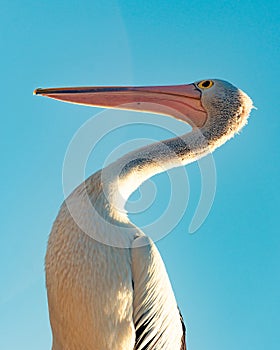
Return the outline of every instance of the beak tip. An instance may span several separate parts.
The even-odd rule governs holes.
[[[33,91],[33,95],[39,95],[42,93],[39,91],[43,90],[40,88],[38,88]]]

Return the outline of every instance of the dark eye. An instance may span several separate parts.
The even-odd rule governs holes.
[[[203,89],[207,89],[213,86],[214,84],[215,83],[211,80],[202,80],[204,81],[200,81],[197,85],[199,88]]]

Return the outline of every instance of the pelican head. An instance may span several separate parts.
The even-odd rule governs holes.
[[[201,129],[205,137],[210,140],[217,142],[219,138],[221,142],[224,138],[228,139],[241,130],[246,124],[251,110],[253,106],[252,101],[248,95],[228,82],[216,79],[210,79],[199,81],[194,83],[197,88],[201,91],[201,104],[207,112],[207,117],[204,124]]]
[[[81,87],[38,89],[34,90],[34,94],[41,95],[67,102],[86,105],[109,108],[143,111],[171,116],[181,120],[190,124],[196,129],[200,129],[203,134],[210,144],[213,143],[220,145],[230,138],[242,128],[246,123],[248,117],[253,105],[251,99],[242,91],[226,81],[215,79],[206,79],[191,84],[170,86],[125,87]]]

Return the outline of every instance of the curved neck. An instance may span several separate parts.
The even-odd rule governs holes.
[[[200,158],[213,150],[215,146],[210,144],[200,129],[194,129],[192,132],[185,134],[180,137],[169,139],[146,146],[131,152],[127,154],[102,170],[101,178],[103,190],[110,203],[117,211],[125,213],[124,207],[126,202],[129,197],[141,184],[152,176],[172,168],[185,165]]]

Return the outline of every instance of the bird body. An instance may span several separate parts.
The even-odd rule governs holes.
[[[206,80],[197,83],[175,87],[121,88],[116,87],[102,88],[78,88],[38,89],[34,93],[70,102],[114,108],[144,110],[169,115],[192,123],[193,129],[191,133],[143,147],[126,155],[90,177],[72,192],[63,204],[55,221],[50,235],[46,259],[46,278],[50,318],[53,335],[53,350],[77,350],[81,349],[108,350],[186,350],[185,330],[164,264],[155,245],[142,231],[129,221],[125,208],[126,201],[132,192],[151,176],[171,168],[184,165],[200,158],[225,142],[245,125],[252,106],[251,98],[230,84],[219,80]]]
[[[90,218],[85,215],[89,208],[85,199],[89,196],[94,205],[103,208],[106,199],[102,197],[101,174],[99,171],[88,179],[72,193],[68,199],[79,203],[79,211],[84,221],[79,223],[91,231],[91,235],[85,234],[72,217],[67,205],[67,200],[62,206],[53,226],[49,240],[46,258],[47,285],[49,306],[53,336],[53,350],[68,349],[96,349],[127,350],[138,349],[181,349],[181,344],[184,340],[183,327],[175,299],[164,265],[156,247],[150,239],[139,229],[127,220],[120,220],[117,214],[114,218],[114,209],[109,208],[106,213],[102,213],[106,220],[100,219],[98,209],[90,211]],[[113,239],[105,244],[97,240],[100,235],[106,235],[109,231]],[[161,324],[161,332],[157,325]],[[162,309],[157,309],[160,303]]]

